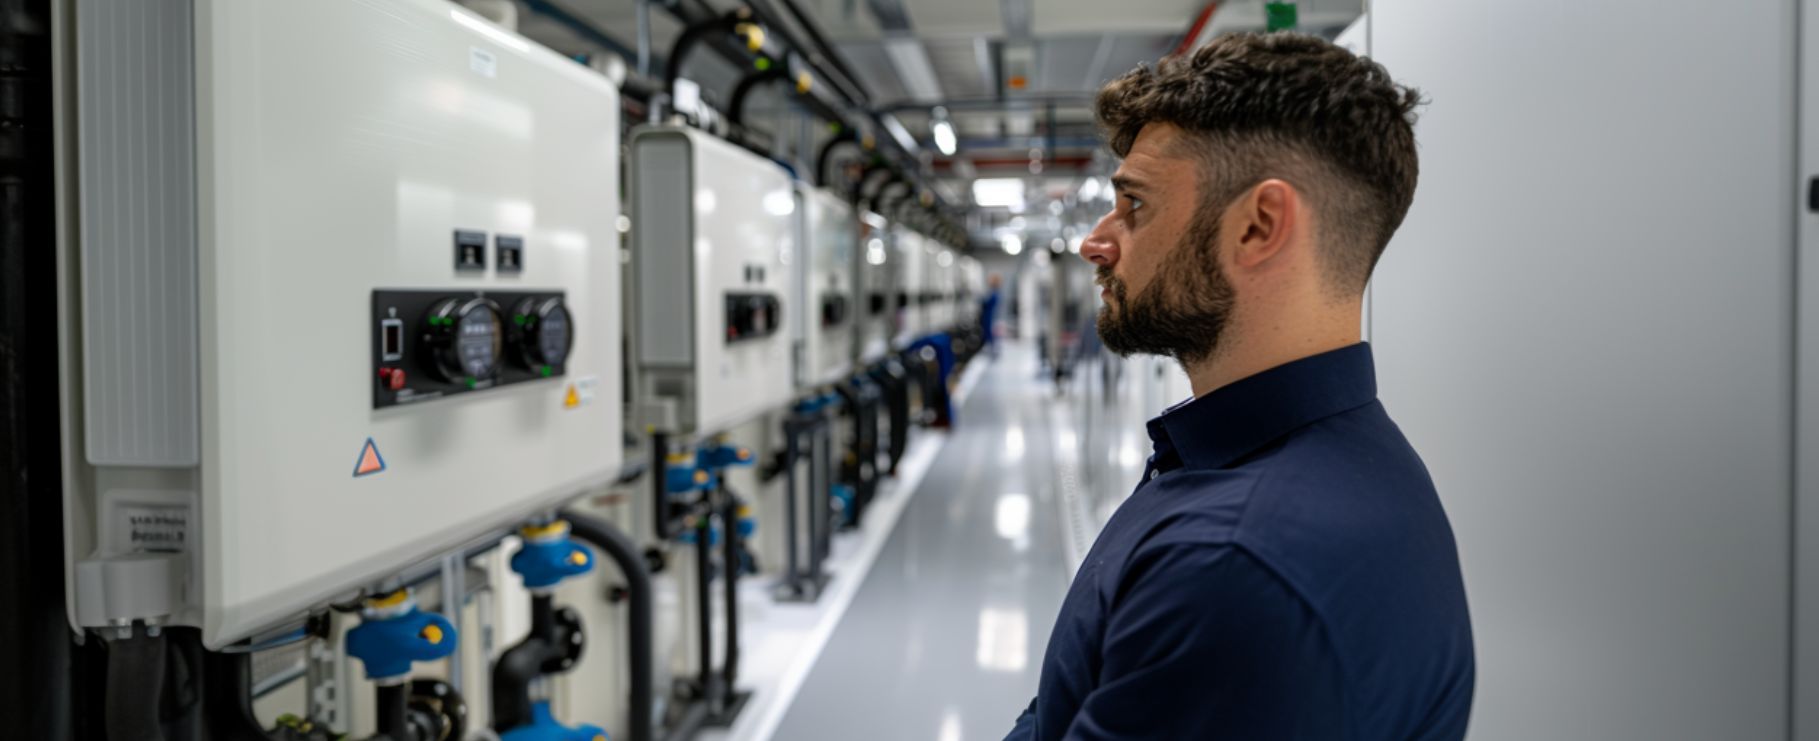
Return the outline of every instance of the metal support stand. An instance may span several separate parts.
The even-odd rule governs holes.
[[[775,591],[777,599],[788,602],[812,602],[818,599],[830,578],[824,568],[832,522],[830,509],[832,480],[829,424],[826,410],[817,408],[799,408],[784,421],[785,452],[784,456],[786,537],[786,569],[782,580]],[[803,438],[808,440],[807,538],[805,559],[798,504],[801,497],[797,468],[803,457]]]

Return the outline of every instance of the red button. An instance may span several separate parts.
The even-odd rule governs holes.
[[[402,369],[390,368],[381,368],[379,372],[382,382],[392,391],[398,391],[404,388],[406,380],[406,374]]]

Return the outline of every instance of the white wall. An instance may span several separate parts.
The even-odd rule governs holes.
[[[1783,739],[1788,721],[1793,294],[1794,0],[1740,0],[1721,4],[1620,0],[1569,3],[1376,0],[1371,49],[1396,77],[1422,87],[1432,99],[1418,130],[1423,169],[1417,202],[1376,278],[1372,323],[1384,401],[1432,469],[1458,536],[1475,625],[1480,671],[1472,735],[1474,740]]]

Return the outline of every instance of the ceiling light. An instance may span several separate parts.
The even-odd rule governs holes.
[[[973,197],[979,207],[1004,207],[1019,211],[1025,206],[1024,185],[1022,179],[1010,178],[987,178],[973,181]]]
[[[1014,234],[1006,234],[1001,239],[1001,248],[1008,254],[1014,256],[1020,254],[1023,248],[1022,238],[1018,235]]]
[[[944,156],[953,156],[957,150],[957,137],[951,122],[944,119],[936,119],[931,124],[933,137],[937,148]]]

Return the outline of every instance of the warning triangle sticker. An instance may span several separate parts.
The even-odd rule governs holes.
[[[386,465],[372,438],[368,438],[365,443],[357,461],[353,474],[356,478],[381,472],[386,469]]]
[[[581,401],[575,385],[572,384],[567,387],[564,403],[565,408],[573,409],[579,406]]]

